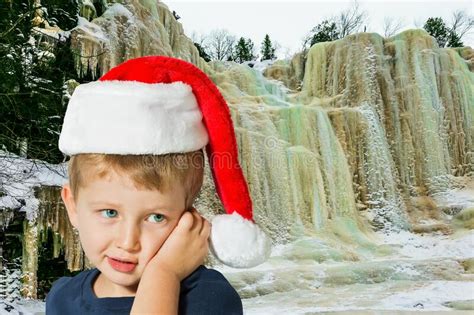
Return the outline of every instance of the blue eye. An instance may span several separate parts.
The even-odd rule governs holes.
[[[111,209],[104,209],[106,210],[102,210],[101,213],[102,217],[109,218],[113,218],[117,216],[118,214],[119,213],[115,210]]]
[[[162,222],[165,218],[162,214],[153,214],[149,216],[147,220],[154,223],[158,223]]]

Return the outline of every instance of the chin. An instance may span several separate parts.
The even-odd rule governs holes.
[[[120,272],[115,270],[109,266],[106,266],[101,268],[97,267],[101,272],[109,281],[115,283],[113,284],[119,285],[125,287],[131,287],[138,286],[141,277],[141,273],[138,269],[131,273],[126,273]]]
[[[131,279],[125,279],[117,277],[113,277],[113,278],[108,279],[113,282],[117,285],[121,285],[120,286],[129,288],[132,287],[137,287],[140,279],[135,278]]]

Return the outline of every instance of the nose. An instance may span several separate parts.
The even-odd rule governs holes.
[[[139,226],[133,222],[128,221],[124,221],[119,225],[119,229],[115,232],[117,233],[116,240],[116,246],[121,249],[128,252],[135,252],[140,250],[140,234],[141,234]]]

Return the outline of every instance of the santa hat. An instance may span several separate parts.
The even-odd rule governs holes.
[[[170,153],[182,153],[196,151],[205,146],[217,192],[227,214],[215,216],[212,221],[210,248],[218,259],[229,266],[243,268],[255,266],[266,260],[270,253],[270,240],[254,222],[250,194],[238,160],[238,154],[234,130],[228,107],[218,89],[206,74],[192,64],[179,59],[161,56],[147,56],[126,61],[108,72],[97,81],[81,85],[76,88],[69,102],[59,140],[59,148],[64,154],[96,153],[130,155],[147,154],[160,155]]]

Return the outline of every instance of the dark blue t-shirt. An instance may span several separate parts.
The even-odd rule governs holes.
[[[135,297],[115,297],[97,298],[92,287],[94,281],[101,272],[95,268],[90,270],[86,270],[73,277],[62,277],[53,283],[53,287],[46,297],[46,315],[99,314],[103,315],[110,314],[116,315],[121,314],[129,314]],[[241,299],[235,290],[220,272],[201,266],[181,282],[179,302],[179,314],[239,314],[243,314]]]

